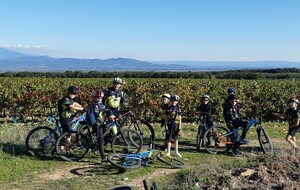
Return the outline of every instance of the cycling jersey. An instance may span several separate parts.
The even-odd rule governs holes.
[[[223,115],[226,123],[229,123],[233,121],[234,120],[239,119],[240,116],[239,111],[239,107],[237,105],[227,104],[226,105],[223,109]]]
[[[109,109],[119,109],[120,105],[124,103],[125,101],[124,95],[123,91],[114,89],[115,88],[111,87],[104,90],[104,97],[103,101],[105,106]]]
[[[212,111],[212,106],[209,102],[208,104],[203,104],[199,105],[196,109],[197,110],[195,111],[204,112],[203,114],[204,118],[208,120],[208,121],[212,120],[212,115],[211,117]]]
[[[169,106],[166,113],[167,113],[168,124],[169,123],[174,123],[179,122],[179,116],[182,116],[182,113],[179,107],[177,106],[172,106],[174,105],[170,106]]]
[[[297,110],[292,109],[288,109],[285,113],[286,115],[287,121],[288,119],[289,126],[293,125],[295,121],[295,119],[300,118],[300,114],[299,110],[295,109]]]
[[[71,98],[67,96],[63,97],[60,101],[59,99],[58,105],[58,109],[59,115],[61,119],[66,119],[74,117],[74,115],[76,112],[76,110],[74,110],[70,109],[70,107],[74,102],[75,101]]]

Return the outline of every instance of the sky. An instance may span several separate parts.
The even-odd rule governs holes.
[[[141,60],[164,61],[245,61],[274,60],[293,61],[300,62],[300,0],[294,0],[84,0],[0,0],[0,46],[21,52],[36,55],[48,55],[54,57],[65,57],[99,59],[103,59],[121,57]]]

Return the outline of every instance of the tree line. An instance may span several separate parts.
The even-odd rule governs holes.
[[[125,78],[182,78],[205,79],[244,79],[248,80],[263,79],[300,79],[300,69],[294,68],[279,68],[277,69],[253,69],[225,71],[187,71],[189,72],[175,71],[156,72],[152,71],[132,71],[116,72],[94,71],[85,72],[81,71],[50,72],[32,72],[28,71],[22,72],[6,72],[0,73],[0,77],[32,77],[55,78],[111,78],[117,76]]]

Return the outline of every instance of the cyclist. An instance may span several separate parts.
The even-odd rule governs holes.
[[[169,106],[169,102],[170,102],[171,95],[166,93],[167,94],[163,94],[162,97],[162,104],[160,105],[161,111],[161,115],[160,113],[161,119],[161,127],[164,127],[166,118],[166,113]]]
[[[274,113],[272,114],[279,117],[283,117],[287,118],[289,126],[289,128],[288,132],[286,136],[286,141],[291,145],[292,149],[292,153],[294,154],[298,152],[298,147],[296,144],[296,134],[299,130],[300,120],[300,113],[297,107],[299,104],[299,100],[295,98],[292,98],[288,100],[288,108],[286,112],[284,113]]]
[[[120,107],[125,101],[124,95],[123,91],[120,90],[120,88],[123,83],[122,79],[118,77],[117,77],[112,80],[113,84],[113,87],[107,88],[102,92],[104,92],[104,96],[103,101],[107,109],[106,115],[110,121],[115,121],[115,119],[119,117],[119,111]],[[116,133],[116,127],[113,128],[113,133]]]
[[[75,86],[69,86],[67,91],[67,95],[58,101],[58,109],[60,120],[61,126],[63,130],[63,132],[69,132],[71,129],[71,122],[72,120],[75,116],[76,111],[82,111],[84,108],[79,104],[74,101],[74,99],[76,95],[79,91],[77,87]]]
[[[200,120],[203,120],[206,125],[205,132],[209,127],[213,126],[213,122],[212,111],[213,108],[210,102],[210,96],[208,94],[204,94],[203,96],[202,94],[200,101],[201,101],[199,106],[196,109],[196,110],[199,114],[200,118]],[[208,144],[210,144],[210,141],[208,141]],[[202,143],[201,147],[203,145]]]
[[[161,96],[162,98],[162,104],[160,105],[161,111],[160,115],[161,123],[161,127],[166,127],[167,111],[168,109],[171,96],[171,94],[166,93]],[[163,148],[165,148],[168,146],[166,145],[167,143],[167,136],[166,134],[168,133],[165,133],[165,137],[166,143],[164,146],[163,144]]]
[[[92,95],[93,97],[93,101],[89,106],[90,114],[92,114],[92,117],[94,117],[94,120],[92,119],[94,122],[90,123],[92,126],[94,132],[97,132],[97,128],[99,131],[98,131],[99,136],[98,136],[100,143],[100,147],[98,147],[100,152],[101,158],[102,158],[101,162],[107,162],[107,158],[105,154],[104,145],[104,139],[103,132],[105,127],[104,122],[104,118],[103,111],[105,110],[105,106],[102,104],[102,100],[104,96],[104,94],[103,92],[99,90],[95,90]],[[89,114],[87,114],[87,120],[89,115]]]
[[[229,95],[227,99],[228,99],[229,103],[224,107],[223,108],[223,114],[227,127],[232,131],[237,128],[240,127],[243,129],[242,134],[238,140],[238,134],[233,134],[232,137],[232,143],[233,141],[232,149],[232,153],[235,154],[240,154],[239,148],[240,144],[246,144],[250,143],[246,140],[245,139],[247,131],[247,122],[241,119],[240,117],[240,113],[239,113],[241,108],[239,104],[237,104],[237,97],[234,95]]]
[[[167,123],[166,127],[167,145],[167,155],[170,155],[171,147],[171,143],[172,139],[174,139],[174,143],[175,153],[177,156],[182,157],[180,154],[178,150],[178,137],[181,133],[182,125],[181,119],[182,115],[182,113],[179,107],[178,108],[178,104],[180,97],[177,95],[171,95],[170,102],[167,112]]]
[[[201,96],[201,101],[200,105],[196,108],[196,111],[199,112],[200,116],[202,116],[204,120],[207,125],[207,127],[211,127],[213,124],[212,111],[213,108],[210,102],[210,96],[207,94],[205,94]]]

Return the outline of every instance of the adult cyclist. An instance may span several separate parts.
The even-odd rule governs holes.
[[[119,111],[121,106],[125,101],[124,94],[122,90],[120,88],[123,83],[122,79],[118,77],[117,77],[112,80],[113,86],[105,89],[103,90],[104,94],[103,102],[107,109],[106,114],[107,118],[111,121],[113,121],[117,118],[119,117]]]

